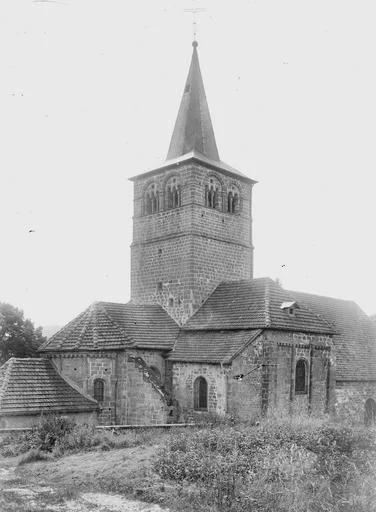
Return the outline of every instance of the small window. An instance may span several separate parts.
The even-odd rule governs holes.
[[[288,312],[289,316],[295,316],[295,311],[294,307],[290,307],[289,309],[288,307]]]
[[[174,307],[174,300],[173,298],[169,298],[169,299],[168,303],[170,308]]]
[[[167,180],[165,187],[165,209],[173,209],[181,207],[181,188],[179,180],[176,176],[172,176]]]
[[[160,193],[155,183],[150,184],[145,193],[144,200],[144,214],[147,215],[159,212],[160,210]]]
[[[163,287],[163,283],[161,282],[157,282],[157,290],[158,292],[162,292]]]
[[[239,189],[234,185],[232,185],[227,195],[227,212],[232,214],[240,212],[239,211],[239,194],[240,196]]]
[[[94,399],[98,401],[99,402],[103,402],[104,400],[104,380],[102,379],[95,379],[94,382]]]
[[[307,393],[307,371],[306,364],[305,360],[301,359],[300,358],[297,362],[296,366],[295,381],[295,392],[298,394],[303,394]]]
[[[205,206],[211,208],[215,209],[220,210],[222,209],[221,196],[222,195],[220,182],[215,178],[210,178],[209,184],[205,186]]]
[[[372,399],[370,398],[366,400],[365,405],[365,414],[364,421],[366,426],[368,426],[372,425],[376,423],[376,402]]]
[[[199,377],[195,380],[194,387],[194,410],[208,410],[208,403],[207,382],[204,377]]]
[[[153,373],[156,378],[160,381],[161,381],[161,374],[159,370],[156,366],[150,366],[150,369]]]

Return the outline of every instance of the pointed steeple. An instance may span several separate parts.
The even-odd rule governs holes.
[[[167,160],[174,159],[194,151],[214,161],[220,161],[212,124],[200,69],[197,49],[198,43],[193,41],[193,51],[191,63],[183,94],[168,153]]]

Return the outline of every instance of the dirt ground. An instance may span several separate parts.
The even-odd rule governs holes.
[[[150,467],[156,447],[145,446],[100,452],[91,452],[72,455],[49,461],[37,462],[18,466],[18,458],[0,458],[0,511],[5,512],[118,512],[160,512],[169,510],[152,503],[153,493],[163,493],[163,485]]]

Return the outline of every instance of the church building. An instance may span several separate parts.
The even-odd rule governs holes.
[[[77,408],[66,406],[65,413],[80,414],[102,424],[151,424],[188,421],[207,414],[229,415],[242,420],[254,420],[269,412],[349,415],[361,420],[371,421],[376,416],[376,324],[354,302],[285,290],[270,278],[253,278],[252,195],[255,180],[220,160],[199,64],[197,42],[193,41],[192,58],[166,160],[162,165],[132,178],[134,185],[133,241],[131,247],[131,301],[125,304],[96,302],[50,338],[40,349],[41,367],[50,372],[52,381],[76,398]],[[17,375],[9,370],[19,360],[9,360],[0,371],[0,423],[8,425],[18,416],[32,420],[42,411],[64,409],[60,404],[41,400],[28,415],[26,400],[17,399]]]

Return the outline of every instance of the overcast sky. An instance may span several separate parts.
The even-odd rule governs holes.
[[[252,0],[221,1],[167,0],[58,0],[54,1],[0,0],[1,79],[0,84],[0,242],[0,299],[21,308],[37,325],[64,324],[95,300],[127,301],[129,297],[130,254],[133,190],[128,178],[149,169],[165,159],[191,57],[192,17],[183,10],[196,5],[208,10],[199,17],[199,57],[221,159],[259,182],[254,189],[255,276],[278,277],[286,288],[356,300],[367,313],[375,313],[376,267],[375,220],[376,58],[375,3],[371,0]]]

